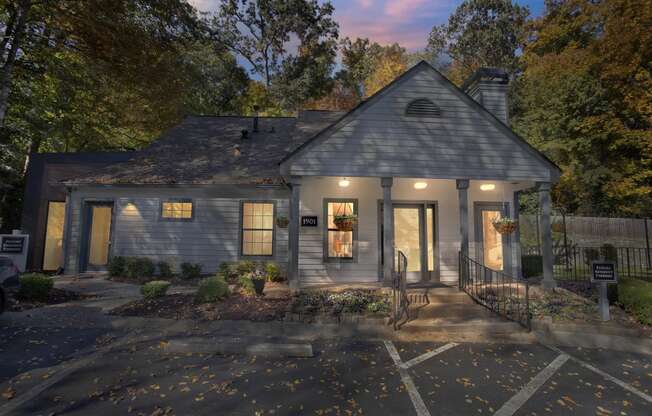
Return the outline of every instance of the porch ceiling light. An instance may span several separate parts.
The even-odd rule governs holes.
[[[338,182],[338,184],[339,186],[345,188],[349,186],[350,185],[350,181],[348,179],[344,178]]]
[[[482,184],[480,187],[481,190],[484,191],[491,191],[495,189],[495,184],[491,183],[487,183],[489,184]]]
[[[427,187],[427,183],[425,182],[421,182],[415,182],[414,184],[414,188],[418,190],[425,189]]]

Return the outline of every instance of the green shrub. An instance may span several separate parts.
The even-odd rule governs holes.
[[[164,261],[161,261],[157,263],[159,274],[162,277],[169,278],[173,277],[174,272],[173,274],[172,268],[170,264]]]
[[[142,257],[126,257],[126,277],[136,280],[140,282],[146,282],[150,280],[153,276],[155,272],[155,266],[152,260],[148,258]]]
[[[618,296],[618,302],[626,311],[632,315],[641,323],[647,325],[652,325],[652,283],[635,279],[623,279],[619,281]]]
[[[36,273],[31,273],[27,274],[20,275],[20,288],[18,293],[18,297],[25,300],[46,301],[50,292],[53,287],[54,283],[52,279],[44,274]]]
[[[594,261],[598,260],[600,256],[600,250],[596,248],[590,247],[586,247],[588,248],[584,248],[584,250],[585,264],[589,265]]]
[[[530,255],[523,255],[521,259],[522,259],[522,269],[523,277],[526,278],[541,276],[543,272],[543,261],[541,255],[532,254]]]
[[[252,278],[251,279],[252,273],[247,273],[238,276],[237,283],[240,287],[244,294],[251,296],[255,295],[255,290]]]
[[[218,267],[218,273],[225,275],[229,275],[231,272],[231,267],[229,263],[225,262],[221,262]]]
[[[141,292],[145,299],[151,299],[161,297],[165,295],[171,284],[170,282],[162,280],[155,280],[144,284],[141,288]]]
[[[205,279],[201,282],[198,288],[196,296],[196,303],[203,303],[214,302],[226,298],[229,294],[229,290],[227,282],[223,278],[216,276]]]
[[[196,264],[187,262],[181,263],[181,277],[187,280],[200,278],[201,276],[202,265],[198,263]]]
[[[239,277],[240,276],[253,272],[257,269],[257,266],[255,262],[248,260],[242,260],[237,263],[236,270],[236,271]]]
[[[279,282],[284,280],[281,267],[275,262],[267,262],[265,266],[266,276],[268,281],[275,282]]]
[[[390,312],[390,303],[388,298],[382,298],[382,299],[370,302],[366,306],[366,310],[371,313],[380,314],[385,314]]]
[[[601,246],[602,256],[603,254],[605,260],[610,261],[617,262],[618,258],[618,252],[615,246],[611,245],[613,244],[604,244]]]
[[[119,256],[113,256],[109,261],[107,267],[109,276],[114,277],[118,277],[125,276],[126,272],[126,261],[125,257]]]

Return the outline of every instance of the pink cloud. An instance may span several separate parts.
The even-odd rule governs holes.
[[[356,0],[356,2],[361,8],[366,9],[370,8],[374,3],[374,0]]]
[[[412,16],[422,5],[426,3],[426,0],[389,0],[385,5],[385,14],[392,17],[397,18],[404,18]]]

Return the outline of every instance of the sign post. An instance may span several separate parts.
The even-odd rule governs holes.
[[[617,281],[616,263],[607,261],[595,261],[591,263],[592,276],[591,274],[591,283],[599,283],[599,306],[600,316],[602,321],[610,321],[610,316],[607,285],[611,283],[616,285]]]

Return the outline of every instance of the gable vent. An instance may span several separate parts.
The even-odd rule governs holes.
[[[416,99],[409,104],[406,109],[406,116],[425,117],[441,117],[441,110],[431,101],[427,99]]]

